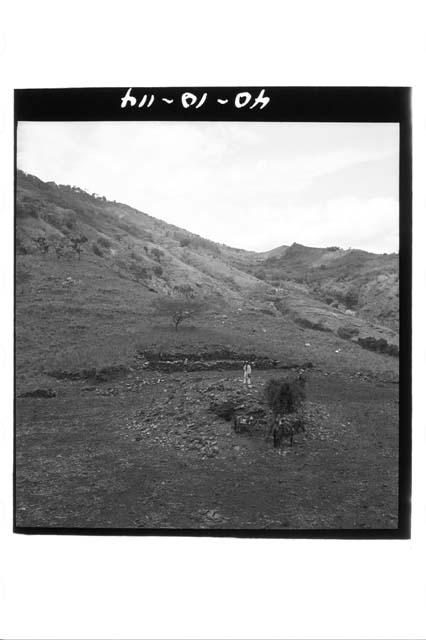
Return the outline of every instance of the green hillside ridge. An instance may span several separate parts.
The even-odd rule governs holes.
[[[347,308],[357,311],[360,317],[398,331],[399,323],[399,262],[398,254],[380,255],[353,249],[346,250],[336,247],[320,248],[308,247],[295,243],[288,247],[281,247],[264,254],[250,265],[245,265],[248,271],[279,287],[290,281],[305,285],[308,293],[313,297],[343,310]]]
[[[398,256],[383,256],[334,248],[316,249],[295,244],[259,254],[213,242],[123,204],[109,201],[79,188],[44,182],[18,170],[16,197],[16,359],[18,387],[25,388],[58,370],[72,371],[115,364],[132,365],[137,349],[148,347],[156,349],[203,349],[220,345],[289,362],[310,362],[331,371],[349,370],[397,371],[398,328]],[[160,296],[176,297],[183,286],[189,287],[192,296],[203,301],[202,313],[175,332],[169,319],[156,317],[152,304]],[[72,247],[76,238],[81,240],[81,255]],[[44,251],[39,238],[49,247]]]

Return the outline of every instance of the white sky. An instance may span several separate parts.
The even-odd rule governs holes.
[[[295,242],[312,246],[338,245],[344,248],[353,247],[381,253],[398,251],[399,179],[398,165],[399,143],[399,124],[355,123],[246,123],[182,122],[20,122],[18,127],[17,162],[19,168],[46,181],[75,185],[134,207],[161,219],[218,242],[241,248],[262,251]]]

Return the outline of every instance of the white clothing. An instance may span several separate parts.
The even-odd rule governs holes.
[[[248,384],[248,386],[251,386],[251,368],[250,364],[245,364],[243,368],[243,376],[244,374],[243,384]]]

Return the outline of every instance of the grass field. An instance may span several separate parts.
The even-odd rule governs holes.
[[[397,527],[398,435],[398,359],[364,349],[333,334],[301,327],[286,316],[265,314],[256,301],[205,309],[195,321],[182,326],[176,333],[170,321],[153,318],[149,304],[155,296],[137,284],[104,270],[101,261],[93,255],[80,262],[60,263],[31,257],[31,280],[17,291],[16,324],[16,523],[17,527],[294,529],[389,528]],[[229,424],[208,412],[210,397],[222,385],[231,396],[242,387],[239,371],[210,371],[199,374],[164,374],[139,370],[135,357],[137,349],[206,351],[219,347],[278,359],[281,363],[312,364],[308,375],[307,406],[312,415],[306,433],[297,437],[295,445],[278,452],[257,431],[238,436]],[[119,364],[127,367],[127,378],[96,384],[52,377],[53,372],[75,373]],[[264,382],[277,371],[254,371],[253,395],[262,396]],[[39,388],[53,389],[57,396],[51,399],[21,398],[22,393]],[[70,292],[64,283],[69,276],[76,283]]]

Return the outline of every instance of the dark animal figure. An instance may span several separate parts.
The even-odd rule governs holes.
[[[274,448],[277,448],[281,446],[284,439],[290,439],[290,446],[293,446],[293,439],[296,434],[305,432],[305,428],[301,418],[291,419],[286,417],[282,418],[279,418],[273,423],[272,428],[273,440]]]

